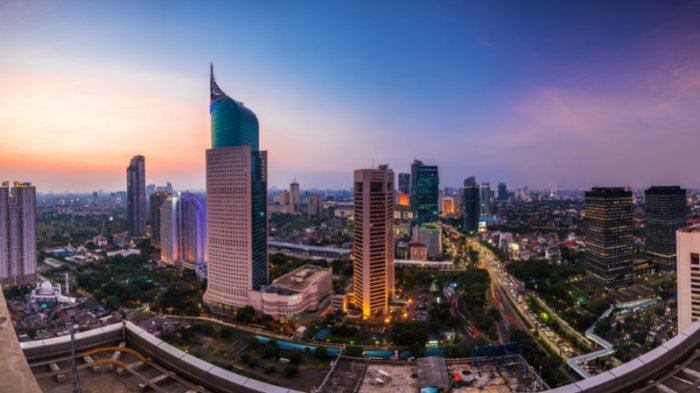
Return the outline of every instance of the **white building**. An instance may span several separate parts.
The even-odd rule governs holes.
[[[31,302],[39,304],[43,303],[45,304],[66,303],[70,303],[75,300],[69,297],[61,294],[62,290],[60,284],[53,286],[50,282],[46,281],[41,284],[42,285],[37,284],[36,288],[31,292],[30,296]]]
[[[170,196],[160,208],[161,230],[161,260],[165,263],[195,270],[200,278],[205,278],[207,261],[206,207],[203,201],[194,194],[184,192]]]
[[[3,182],[0,188],[0,284],[3,288],[31,283],[36,281],[37,260],[36,255],[37,250],[36,243],[36,188],[29,183],[22,183],[15,181],[11,193],[9,182]]]
[[[414,241],[423,244],[427,247],[427,255],[430,257],[434,257],[442,252],[442,231],[440,226],[435,224],[425,224],[418,228],[414,228]]]
[[[689,227],[676,231],[677,249],[677,276],[678,298],[678,328],[679,334],[700,318],[700,225]]]

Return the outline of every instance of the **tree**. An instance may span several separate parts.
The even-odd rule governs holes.
[[[319,359],[322,360],[326,359],[328,356],[328,350],[324,347],[320,347],[319,345],[314,352],[314,356]]]
[[[612,327],[609,320],[606,318],[604,318],[597,323],[594,329],[594,333],[603,338],[605,338]]]
[[[233,336],[233,330],[227,327],[225,327],[221,329],[220,334],[221,338],[225,338],[223,339],[229,338]]]
[[[341,260],[334,260],[331,262],[331,266],[334,274],[341,274],[343,268],[345,264],[345,261]]]
[[[264,369],[264,371],[266,374],[275,373],[276,371],[276,367],[273,365],[267,365]]]
[[[289,357],[290,362],[294,364],[298,364],[301,363],[302,358],[301,354],[297,352],[293,352]]]
[[[246,353],[241,355],[240,359],[242,362],[247,364],[251,357],[250,354],[249,354]]]
[[[256,349],[259,344],[259,340],[258,338],[254,336],[250,336],[247,340],[248,344],[252,349]]]
[[[256,366],[257,366],[258,362],[258,358],[254,357],[250,357],[248,360],[247,364],[252,368]]]
[[[34,339],[37,335],[38,334],[36,330],[34,329],[30,329],[27,332],[27,336],[28,334],[29,338]]]
[[[351,263],[349,266],[345,267],[343,271],[343,275],[348,276],[352,276],[354,273],[354,267]]]
[[[298,368],[294,366],[286,366],[284,370],[284,375],[289,378],[292,378],[299,374],[300,372]]]
[[[206,278],[204,278],[201,283],[200,288],[201,290],[206,291],[207,287],[208,279]]]
[[[214,329],[212,324],[208,322],[205,322],[201,324],[201,330],[202,334],[207,335],[211,335],[214,331]]]
[[[271,358],[276,356],[277,355],[277,351],[274,347],[266,345],[262,350],[261,352],[261,356],[264,358]]]
[[[101,302],[105,297],[102,291],[98,289],[99,290],[95,290],[92,295],[94,299],[98,301],[99,302]]]
[[[106,307],[110,309],[112,311],[117,311],[119,308],[120,304],[119,299],[115,296],[109,296],[106,301]]]
[[[428,340],[428,332],[424,324],[420,321],[402,321],[394,320],[392,323],[392,330],[387,337],[388,341],[397,346],[409,346],[415,343],[419,344],[420,346],[424,346]]]
[[[361,346],[347,346],[345,350],[344,355],[350,357],[362,357],[364,353],[364,348]]]

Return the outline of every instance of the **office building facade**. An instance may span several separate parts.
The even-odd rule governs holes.
[[[676,270],[676,231],[685,227],[687,222],[686,201],[686,190],[678,186],[663,186],[661,187],[652,187],[645,191],[645,218],[646,240],[646,253],[659,272],[670,272]]]
[[[506,185],[502,182],[500,182],[498,186],[498,200],[503,201],[508,200],[508,194]]]
[[[207,226],[206,207],[203,201],[195,195],[190,193],[178,193],[168,197],[166,201],[161,205],[160,212],[161,242],[161,260],[165,263],[183,268],[195,270],[198,276],[204,278],[206,277],[207,254]]]
[[[677,282],[678,304],[678,332],[681,333],[700,318],[700,226],[696,225],[675,231],[677,251]]]
[[[407,195],[410,195],[411,179],[411,174],[407,173],[400,173],[399,176],[399,191]]]
[[[585,193],[585,216],[584,220],[586,239],[586,277],[589,284],[601,290],[615,289],[630,286],[633,279],[633,252],[634,238],[632,233],[633,221],[632,193],[620,187],[595,188]]]
[[[478,232],[479,219],[481,215],[480,192],[479,186],[474,177],[469,177],[464,182],[464,186],[462,194],[462,198],[464,207],[463,220],[463,229],[470,234]]]
[[[230,314],[238,307],[244,307],[248,304],[247,291],[258,290],[268,282],[267,229],[267,152],[259,150],[259,125],[256,115],[241,103],[227,96],[218,86],[215,80],[212,67],[210,83],[210,104],[212,148],[206,151],[207,233],[208,283],[204,301],[214,312]]]
[[[294,180],[290,185],[290,197],[291,201],[290,202],[293,207],[293,210],[295,213],[298,212],[300,203],[300,198],[299,185],[296,181],[296,179],[294,179]]]
[[[156,247],[160,247],[161,243],[161,208],[167,199],[169,194],[163,190],[150,194],[150,210],[151,226],[150,230],[151,234],[151,244]]]
[[[312,216],[321,216],[323,213],[323,197],[318,194],[310,193],[308,197],[308,214]]]
[[[487,217],[491,216],[491,193],[490,184],[487,182],[481,184],[481,189],[480,199],[481,205],[481,216]]]
[[[30,183],[21,183],[15,181],[11,190],[9,182],[3,182],[0,188],[0,284],[3,290],[16,286],[29,284],[36,281],[37,264],[36,227],[36,188]]]
[[[458,192],[453,195],[454,207],[454,211],[455,217],[461,217],[463,213],[463,197],[462,192]]]
[[[141,237],[146,235],[146,207],[145,158],[139,155],[132,158],[130,164],[127,168],[127,190],[126,194],[127,206],[127,231],[129,236],[134,237]]]
[[[411,206],[414,212],[414,217],[422,222],[428,222],[435,221],[439,212],[438,205],[438,191],[439,182],[438,167],[434,166],[424,165],[421,161],[415,160],[411,166],[411,181],[410,198]]]
[[[356,308],[362,311],[363,316],[388,313],[388,300],[393,297],[394,289],[394,197],[395,176],[393,171],[386,166],[379,166],[379,169],[363,169],[354,171],[354,258],[354,295]]]
[[[413,241],[425,245],[427,249],[427,257],[434,258],[443,253],[442,252],[442,231],[440,226],[435,224],[426,224],[414,229]]]
[[[443,215],[454,214],[454,198],[452,197],[444,197],[443,200]]]

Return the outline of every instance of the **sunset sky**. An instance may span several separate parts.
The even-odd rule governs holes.
[[[302,188],[351,188],[352,170],[388,162],[396,172],[407,172],[414,157],[440,167],[441,186],[460,186],[466,177],[514,186],[576,188],[609,185],[644,187],[677,184],[696,189],[700,183],[700,1],[651,2],[543,2],[276,1],[176,2],[0,1],[0,181],[32,181],[42,192],[126,190],[126,167],[132,155],[146,156],[147,183],[161,185],[170,180],[176,189],[203,189],[205,150],[210,147],[209,104],[209,61],[213,62],[219,87],[254,111],[260,121],[261,149],[269,151],[269,185],[285,189],[295,176]]]

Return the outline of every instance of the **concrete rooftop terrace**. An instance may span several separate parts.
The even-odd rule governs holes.
[[[319,267],[305,265],[273,281],[273,284],[285,289],[290,289],[296,291],[302,291],[318,281],[324,276],[329,273],[332,274],[331,270]]]

